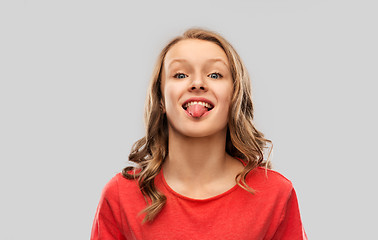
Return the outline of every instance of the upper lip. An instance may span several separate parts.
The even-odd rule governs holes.
[[[188,99],[182,104],[182,106],[186,106],[184,105],[190,102],[195,102],[193,101],[200,102],[198,101],[203,102],[210,104],[213,108],[214,106],[214,105],[209,99],[202,97],[192,97]]]

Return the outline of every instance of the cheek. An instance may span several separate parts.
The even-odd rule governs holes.
[[[224,87],[222,92],[218,92],[220,93],[218,100],[221,103],[222,107],[222,114],[223,118],[229,120],[229,111],[231,111],[231,103],[233,91],[232,86],[227,86],[225,89]]]
[[[179,99],[179,94],[177,90],[174,85],[170,84],[166,84],[163,90],[165,91],[163,93],[165,102],[166,110],[169,111],[175,107]]]
[[[219,101],[224,105],[230,106],[233,92],[233,88],[232,85],[228,84],[225,84],[225,85],[217,89],[218,96],[218,101]]]

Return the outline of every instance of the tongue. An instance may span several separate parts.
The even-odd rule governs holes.
[[[193,117],[201,117],[204,113],[208,111],[208,109],[206,107],[199,104],[196,104],[189,106],[186,111],[190,113],[192,116]]]

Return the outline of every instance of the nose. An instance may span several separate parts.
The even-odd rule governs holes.
[[[189,91],[202,91],[206,92],[208,89],[207,85],[205,81],[202,77],[203,76],[197,76],[190,84]]]

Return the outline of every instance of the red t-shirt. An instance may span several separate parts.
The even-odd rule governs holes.
[[[186,197],[177,193],[167,185],[162,170],[155,179],[156,186],[167,198],[166,204],[152,223],[141,224],[144,214],[138,214],[147,206],[136,181],[126,179],[119,173],[110,180],[104,188],[101,197],[94,220],[92,229],[91,240],[99,239],[108,240],[119,239],[136,240],[171,240],[175,239],[184,240],[192,239],[197,240],[253,240],[272,239],[287,240],[308,239],[303,229],[296,194],[291,182],[277,172],[259,167],[251,171],[247,176],[246,181],[249,186],[256,190],[256,194],[251,194],[237,185],[222,194],[206,199],[199,200]]]

